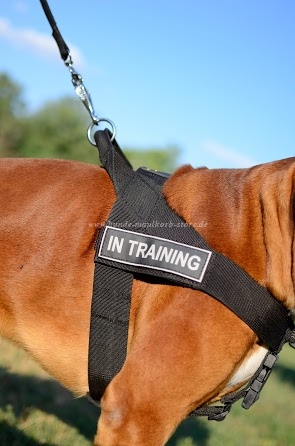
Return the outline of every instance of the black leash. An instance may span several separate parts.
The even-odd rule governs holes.
[[[66,65],[72,64],[72,60],[69,48],[65,42],[58,28],[53,15],[48,4],[46,0],[40,0],[43,10],[52,29],[52,35],[56,42],[62,58]]]
[[[92,135],[94,130],[101,122],[107,123],[110,125],[112,133],[112,139],[114,139],[116,134],[116,128],[114,123],[109,118],[98,118],[95,112],[90,93],[85,86],[82,76],[73,68],[73,60],[69,49],[58,28],[55,20],[47,1],[45,0],[40,0],[41,5],[52,30],[52,35],[55,40],[62,58],[67,68],[69,69],[73,86],[78,97],[84,105],[90,116],[92,121],[88,128],[87,134],[89,142],[96,147],[96,145]]]

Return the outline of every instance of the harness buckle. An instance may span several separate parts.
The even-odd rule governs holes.
[[[290,336],[289,343],[290,347],[294,348],[295,350],[295,329],[293,329]]]
[[[270,374],[272,370],[272,368],[276,362],[278,358],[277,354],[273,353],[268,353],[265,358],[262,364],[262,368],[259,373],[257,377],[253,380],[243,400],[242,405],[243,409],[248,409],[259,399],[260,393]]]
[[[231,409],[232,405],[233,404],[226,404],[222,407],[223,411],[222,412],[214,414],[208,416],[208,420],[210,421],[211,420],[217,421],[219,422],[224,420],[229,413]],[[218,408],[217,406],[216,409]]]

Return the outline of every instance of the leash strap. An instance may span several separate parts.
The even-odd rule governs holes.
[[[95,143],[92,136],[94,129],[101,123],[107,123],[111,126],[113,134],[112,138],[114,138],[116,133],[116,128],[113,122],[106,118],[99,118],[96,114],[90,94],[85,85],[82,76],[74,69],[72,57],[70,51],[61,34],[58,28],[50,8],[46,0],[40,0],[41,5],[48,21],[52,29],[52,34],[56,42],[60,52],[61,57],[69,71],[71,76],[71,80],[76,94],[79,98],[85,107],[90,116],[92,122],[89,126],[87,132],[88,139],[91,144],[95,146]]]
[[[108,223],[98,236],[95,258],[96,270],[95,282],[105,282],[103,286],[114,283],[116,274],[120,275],[119,282],[126,280],[131,288],[132,276],[144,280],[146,276],[153,276],[162,283],[173,284],[188,287],[205,292],[218,300],[225,305],[244,321],[257,335],[264,342],[274,351],[278,349],[288,329],[290,322],[286,309],[263,287],[254,280],[234,262],[212,249],[195,229],[182,220],[168,205],[162,194],[162,187],[166,178],[139,170],[135,172],[126,164],[119,147],[115,141],[111,141],[111,136],[108,130],[96,132],[94,136],[99,151],[101,162],[109,174],[114,184],[117,199],[109,217]],[[196,247],[210,252],[210,259],[201,282],[175,274],[170,271],[152,269],[143,265],[121,263],[113,259],[106,258],[101,255],[101,248],[106,245],[106,235],[109,228],[122,228],[122,224],[132,228],[132,234],[148,237],[155,237],[172,240],[183,247]],[[100,350],[91,346],[91,340],[92,332],[96,332],[95,321],[99,324],[101,319],[111,319],[114,326],[108,330],[115,332],[115,325],[119,326],[119,318],[112,316],[113,308],[107,317],[105,305],[113,307],[114,292],[107,290],[103,293],[113,299],[103,298],[100,304],[92,303],[95,316],[91,322],[90,341],[90,364],[102,362],[102,355],[108,355],[108,345],[102,346]],[[128,325],[124,331],[125,338],[122,342],[125,353],[120,356],[121,365],[117,362],[114,374],[109,373],[108,378],[104,379],[105,387],[99,385],[99,391],[92,383],[96,382],[90,370],[90,393],[93,398],[99,400],[106,386],[122,366],[125,358],[128,330]],[[130,301],[124,288],[122,292],[126,304],[124,322],[130,307]],[[107,275],[100,277],[100,265],[111,267],[113,272],[108,271]],[[129,231],[121,230],[120,234],[126,235]],[[103,333],[95,336],[103,339]],[[158,225],[150,224],[156,220]],[[103,331],[98,327],[98,333]],[[116,293],[121,294],[120,288]],[[112,334],[113,338],[118,335]]]
[[[52,29],[52,35],[56,42],[62,59],[63,59],[65,63],[69,62],[71,58],[70,53],[70,51],[61,34],[57,26],[56,22],[48,4],[49,3],[45,0],[40,0],[41,5],[49,23]]]

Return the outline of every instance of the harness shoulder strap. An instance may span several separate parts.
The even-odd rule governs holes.
[[[130,300],[133,277],[132,273],[123,270],[115,269],[110,266],[97,262],[95,264],[91,313],[88,368],[89,386],[91,399],[95,402],[99,402],[107,386],[112,379],[120,370],[124,362],[127,352],[127,344],[130,307]],[[132,178],[134,170],[115,140],[111,143],[111,135],[107,129],[103,132],[97,132],[95,136],[101,163],[106,169],[113,182],[118,197],[124,188]]]

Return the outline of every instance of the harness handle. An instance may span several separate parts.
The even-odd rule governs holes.
[[[94,135],[95,144],[99,150],[99,156],[101,164],[105,168],[113,182],[117,196],[121,193],[129,182],[133,179],[135,173],[129,161],[112,135],[108,129],[106,129],[102,131],[96,131]]]

